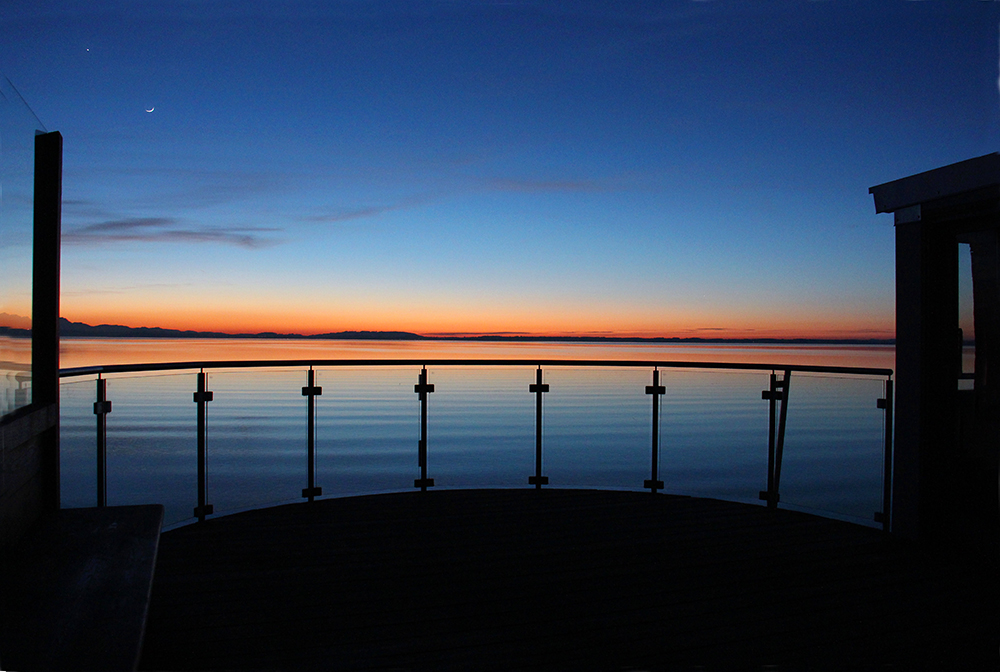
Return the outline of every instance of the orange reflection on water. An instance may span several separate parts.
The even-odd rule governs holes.
[[[69,368],[100,365],[232,360],[405,359],[463,359],[602,360],[755,363],[774,365],[813,365],[894,368],[894,346],[860,345],[688,344],[573,342],[501,342],[424,340],[402,341],[360,340],[254,339],[81,339],[63,339],[60,346],[62,368]]]

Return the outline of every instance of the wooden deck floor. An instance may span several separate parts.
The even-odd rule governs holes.
[[[996,567],[981,559],[927,554],[874,530],[794,512],[709,500],[626,492],[525,489],[416,492],[318,501],[242,513],[163,533],[140,669],[680,669],[845,668],[891,664],[899,669],[988,665],[997,670],[1000,641],[1000,603]]]

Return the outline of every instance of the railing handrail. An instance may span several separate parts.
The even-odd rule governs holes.
[[[870,376],[891,378],[894,370],[885,368],[787,364],[659,360],[595,360],[573,359],[494,359],[376,358],[372,359],[311,359],[289,360],[219,360],[103,365],[59,369],[59,378],[67,378],[92,375],[177,370],[256,368],[383,366],[387,367],[400,366],[531,366],[633,367],[642,368],[676,368],[769,371],[782,371]]]

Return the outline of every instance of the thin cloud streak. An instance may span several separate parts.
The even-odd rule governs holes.
[[[256,234],[279,232],[283,229],[259,227],[222,227],[176,228],[179,223],[176,218],[152,217],[141,217],[106,221],[88,225],[63,234],[62,239],[63,243],[74,245],[99,245],[128,242],[208,243],[231,245],[248,249],[260,249],[280,244],[280,240],[262,237]]]
[[[146,228],[171,226],[176,224],[177,220],[173,218],[151,217],[146,218],[130,218],[117,220],[113,220],[86,226],[81,229],[77,230],[77,233],[85,233],[90,234],[103,232],[126,231]]]
[[[186,282],[188,283],[150,283],[146,284],[113,288],[102,287],[93,289],[71,290],[64,290],[61,292],[63,296],[74,296],[115,295],[127,295],[139,291],[144,291],[160,289],[176,289],[196,286],[195,283]]]
[[[490,188],[498,191],[528,193],[564,192],[577,193],[594,193],[610,191],[614,188],[606,183],[594,180],[541,180],[498,178],[487,181]]]
[[[323,215],[304,217],[303,221],[319,223],[334,223],[376,217],[385,213],[401,209],[400,207],[390,206],[372,206]]]
[[[596,180],[553,179],[541,180],[514,178],[489,178],[483,183],[487,191],[513,193],[599,193],[619,190],[628,187],[618,181]],[[300,221],[315,223],[334,223],[373,218],[389,213],[417,207],[456,194],[481,191],[483,186],[454,190],[446,193],[428,194],[403,199],[397,202],[363,207],[336,209],[330,213],[301,217]]]
[[[433,197],[425,195],[407,198],[396,203],[349,209],[342,209],[326,214],[303,217],[301,221],[317,223],[334,223],[376,217],[388,213],[413,208],[431,201]]]

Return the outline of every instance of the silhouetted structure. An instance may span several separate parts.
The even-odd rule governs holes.
[[[338,498],[244,512],[169,531],[162,536],[141,669],[434,670],[668,670],[994,669],[1000,604],[994,568],[958,554],[930,559],[912,544],[873,529],[786,510],[714,500],[635,492],[522,488],[414,492]]]
[[[3,477],[0,481],[0,669],[75,669],[134,670],[140,654],[163,513],[161,505],[60,510],[59,389],[59,338],[62,136],[54,132],[35,135],[33,227],[31,403],[0,418],[3,450]]]
[[[44,513],[58,510],[60,505],[59,458],[59,351],[58,338],[61,207],[62,136],[57,132],[36,135],[35,140],[32,358],[32,403],[0,419],[4,453],[4,476],[0,492],[0,551],[10,549]]]
[[[995,548],[997,536],[998,486],[997,451],[1000,444],[1000,380],[990,366],[1000,367],[1000,274],[998,270],[998,229],[1000,225],[1000,154],[994,153],[871,187],[877,213],[894,213],[896,237],[896,356],[897,390],[892,523],[893,531],[934,541],[962,539]],[[974,390],[960,391],[962,335],[959,328],[958,243],[970,244],[974,293],[975,361]]]

